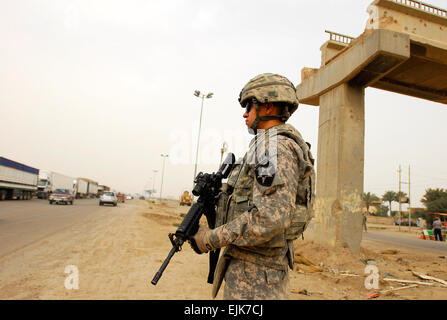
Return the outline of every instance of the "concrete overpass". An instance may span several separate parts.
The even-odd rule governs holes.
[[[364,105],[364,91],[367,86],[420,98],[447,105],[447,11],[418,1],[410,0],[375,0],[368,8],[369,17],[364,33],[355,38],[328,31],[330,38],[321,48],[321,65],[319,69],[303,68],[301,72],[301,82],[297,87],[297,93],[300,103],[319,106],[319,123],[317,177],[317,193],[313,223],[306,234],[318,242],[348,246],[354,252],[359,253],[362,236],[362,200],[364,172],[364,136],[365,132]]]

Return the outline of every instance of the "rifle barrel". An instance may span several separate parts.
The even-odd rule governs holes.
[[[173,247],[169,253],[167,257],[155,275],[151,282],[154,285],[156,285],[161,277],[162,275],[162,274],[169,263],[174,254],[178,251],[176,247]]]

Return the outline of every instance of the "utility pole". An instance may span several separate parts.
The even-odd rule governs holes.
[[[152,194],[153,194],[152,198],[155,199],[155,175],[158,171],[159,170],[153,170],[153,183]]]
[[[165,162],[166,158],[170,155],[166,154],[161,154],[161,157],[163,157],[163,162],[162,177],[160,191],[160,204],[162,200],[162,194],[163,180],[164,176]]]
[[[402,219],[401,206],[401,167],[399,164],[399,171],[398,169],[399,177],[399,189],[398,193],[399,209],[399,226],[398,231],[400,231]]]
[[[399,166],[399,193],[401,192],[400,185],[403,184],[408,184],[408,207],[409,231],[411,231],[411,207],[410,200],[411,196],[410,191],[411,193],[410,182],[410,167],[409,165],[408,172],[408,182],[401,181],[401,175],[400,177],[401,169]],[[401,197],[399,195],[399,211],[400,209],[401,201]]]
[[[411,192],[410,185],[410,166],[409,164],[408,173],[408,203],[409,221],[409,230],[411,233],[411,195],[410,190]]]

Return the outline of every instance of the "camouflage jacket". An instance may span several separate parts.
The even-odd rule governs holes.
[[[288,265],[293,269],[293,241],[305,228],[307,221],[306,216],[313,200],[314,186],[314,178],[313,159],[308,146],[301,137],[300,133],[290,125],[284,123],[257,134],[250,144],[250,148],[244,157],[242,163],[237,164],[230,175],[228,181],[228,191],[222,193],[218,205],[217,227],[210,232],[210,238],[212,245],[219,248],[227,246],[223,254],[255,263],[266,265],[276,269],[286,270]]]

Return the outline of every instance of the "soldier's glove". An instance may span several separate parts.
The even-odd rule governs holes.
[[[210,229],[208,227],[200,226],[198,231],[193,237],[193,239],[196,245],[196,248],[194,248],[194,244],[192,243],[191,245],[193,249],[199,254],[208,252],[216,249],[211,244],[209,233]],[[197,252],[198,248],[199,252]]]

